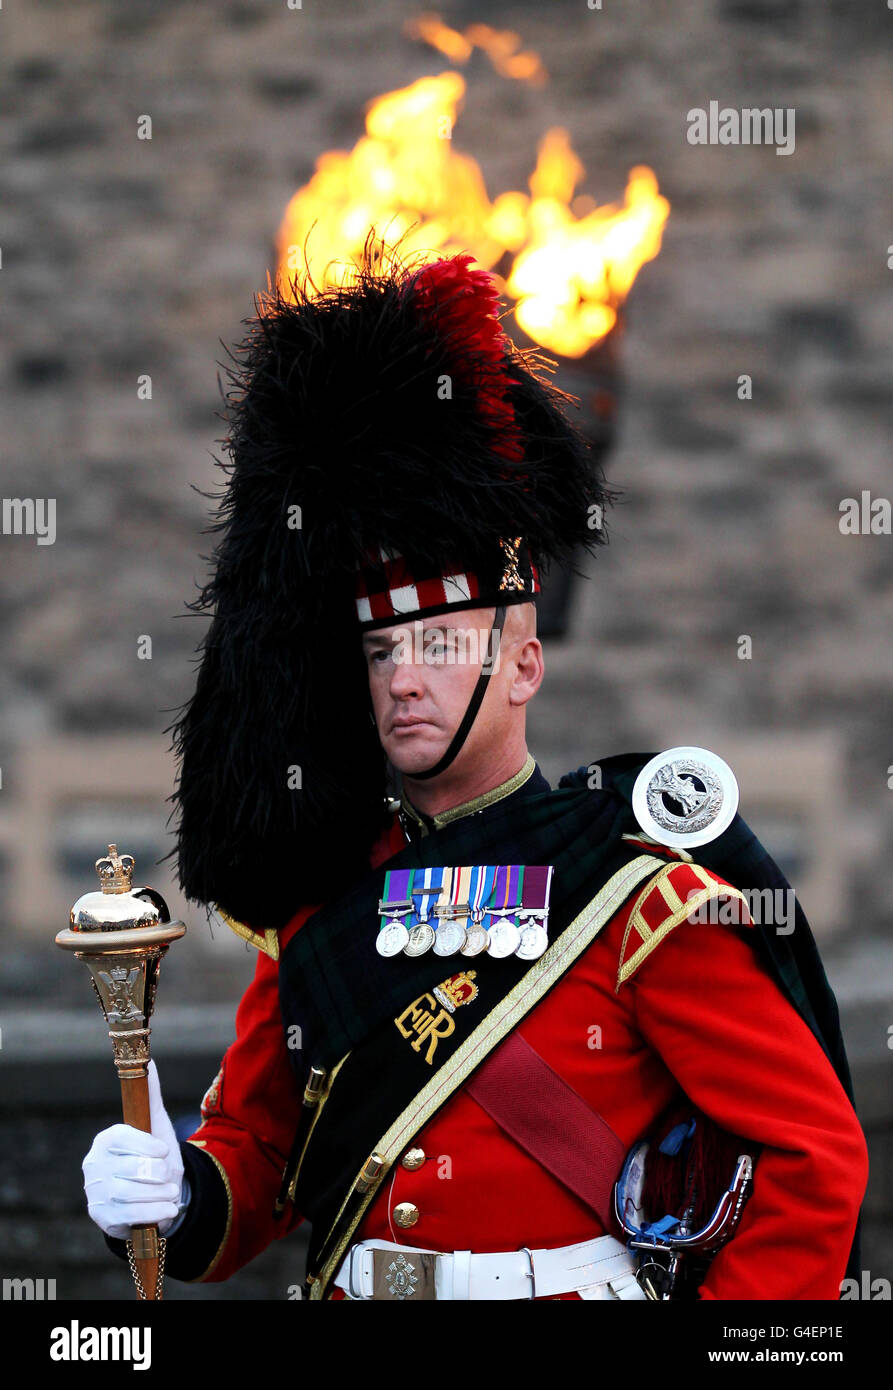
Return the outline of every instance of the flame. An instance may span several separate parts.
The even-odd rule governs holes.
[[[404,32],[410,37],[427,43],[448,57],[451,61],[461,63],[466,61],[471,55],[474,45],[460,32],[445,25],[437,14],[425,14],[416,18],[407,20],[404,26]]]
[[[444,23],[438,15],[429,13],[407,21],[403,30],[409,37],[424,41],[456,63],[465,63],[476,47],[486,53],[496,71],[504,76],[539,86],[546,85],[548,75],[538,54],[532,51],[519,51],[522,40],[515,31],[494,29],[491,25],[479,23],[468,26],[464,32],[457,31]]]
[[[511,31],[494,29],[487,24],[475,24],[466,29],[466,36],[473,45],[482,49],[488,56],[496,71],[505,76],[540,86],[546,83],[548,76],[538,54],[532,51],[518,51],[521,41],[519,36]]]
[[[606,205],[577,218],[569,204],[574,185],[583,170],[563,130],[553,130],[543,139],[536,171],[530,181],[533,196],[527,208],[528,241],[514,261],[506,283],[506,293],[518,301],[514,316],[531,339],[566,357],[580,357],[615,326],[618,305],[626,298],[641,265],[657,256],[670,203],[658,193],[657,177],[644,165],[630,170],[623,206]]]
[[[505,270],[504,290],[514,301],[517,324],[537,343],[566,357],[580,357],[609,332],[642,264],[658,255],[670,203],[659,193],[655,174],[643,165],[630,170],[623,205],[596,206],[592,199],[573,196],[586,171],[563,128],[552,129],[542,138],[528,193],[507,190],[491,202],[477,161],[452,147],[452,130],[466,90],[462,75],[449,71],[379,97],[368,108],[365,134],[350,152],[330,151],[319,157],[313,178],[289,200],[277,238],[279,284],[285,294],[296,276],[317,290],[352,279],[370,231],[390,244],[403,237],[400,254],[432,259],[469,250],[483,268]]]

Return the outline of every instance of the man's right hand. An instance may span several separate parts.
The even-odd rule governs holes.
[[[155,1061],[149,1061],[148,1078],[152,1133],[148,1134],[125,1124],[116,1124],[98,1134],[82,1164],[89,1216],[110,1237],[128,1239],[133,1225],[156,1224],[162,1236],[170,1228],[186,1204],[183,1181],[184,1167],[179,1145],[171,1122],[163,1106]]]

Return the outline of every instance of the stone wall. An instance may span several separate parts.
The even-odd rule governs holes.
[[[891,537],[840,534],[840,499],[890,493],[893,132],[889,119],[891,10],[833,0],[627,0],[592,11],[582,0],[475,4],[443,3],[448,21],[513,26],[541,54],[551,81],[541,90],[499,78],[479,53],[465,69],[469,90],[453,141],[480,161],[490,193],[524,187],[541,133],[565,124],[587,168],[583,189],[601,203],[620,198],[631,165],[650,164],[672,206],[661,255],[643,270],[625,311],[619,429],[608,472],[626,496],[612,521],[612,544],[575,590],[570,637],[547,647],[548,680],[531,713],[530,742],[549,777],[612,752],[697,742],[724,754],[740,774],[745,815],[800,866],[833,981],[846,997],[845,1022],[872,1140],[871,1269],[891,1277],[890,938],[886,866],[893,851],[890,811]],[[166,848],[167,722],[191,689],[198,621],[181,615],[204,573],[206,490],[215,486],[217,368],[266,279],[276,229],[287,200],[325,149],[354,144],[367,100],[446,64],[401,33],[416,8],[398,0],[200,3],[13,0],[0,13],[4,118],[0,495],[57,498],[56,544],[0,534],[0,906],[6,950],[0,964],[0,1069],[27,1064],[25,1015],[54,1026],[48,1000],[90,1011],[86,983],[50,944],[74,893],[89,887],[90,862],[123,823],[141,841],[145,876],[167,891],[166,870],[147,867]],[[32,1103],[33,1114],[5,1113],[0,1225],[8,1250],[47,1263],[64,1242],[66,1271],[88,1268],[93,1232],[75,1218],[79,1159],[104,1108],[70,1115]],[[252,963],[243,947],[215,939],[194,911],[189,951],[161,985],[178,1008],[192,998],[233,1006]],[[796,110],[796,150],[688,144],[685,114],[710,103]],[[35,871],[21,872],[30,816],[53,816],[46,906],[34,906]],[[246,1273],[245,1296],[282,1296],[290,1260],[271,1252],[268,1274]],[[97,782],[59,792],[59,762],[87,751]],[[95,1267],[90,1294],[115,1297],[121,1271]],[[154,753],[158,764],[140,801],[134,769]],[[153,115],[153,140],[137,140],[137,118]],[[137,376],[152,375],[152,401],[137,399]],[[208,1062],[227,1041],[222,1027],[208,1039]],[[753,376],[753,400],[738,399],[740,375]],[[138,638],[152,636],[152,661],[138,660]],[[753,659],[738,660],[740,636],[752,637]]]

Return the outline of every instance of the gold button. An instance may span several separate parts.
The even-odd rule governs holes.
[[[426,1160],[426,1156],[423,1150],[419,1148],[410,1148],[402,1158],[401,1163],[406,1170],[415,1171],[422,1167]]]
[[[401,1202],[394,1209],[393,1215],[396,1225],[401,1228],[408,1228],[414,1226],[419,1219],[419,1210],[412,1202]]]

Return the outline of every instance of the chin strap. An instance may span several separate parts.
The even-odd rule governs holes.
[[[449,746],[436,764],[426,771],[407,774],[411,779],[426,780],[438,775],[450,765],[462,748],[482,702],[487,688],[487,682],[492,672],[498,649],[506,613],[506,605],[501,605],[496,608],[493,622],[488,639],[488,650],[477,682],[463,717]]]

